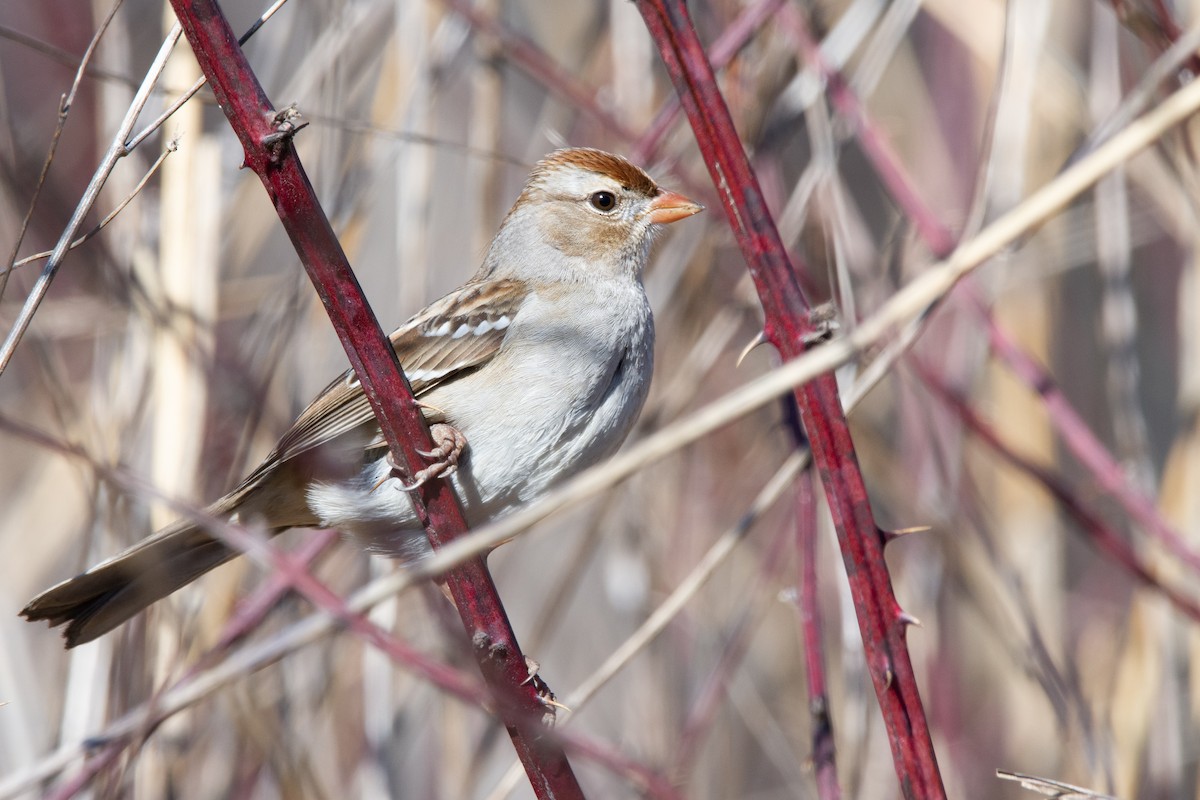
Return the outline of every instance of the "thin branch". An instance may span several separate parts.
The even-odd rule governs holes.
[[[144,188],[170,154],[178,150],[178,140],[173,138],[128,195],[94,227],[72,242],[67,250],[74,250],[97,235],[123,211]],[[50,257],[55,252],[51,250],[31,255],[14,262],[10,266],[0,270],[0,293],[2,293],[3,282],[13,270]]]
[[[810,69],[816,72],[826,86],[831,103],[841,117],[847,122],[880,180],[892,198],[904,212],[936,257],[943,258],[953,250],[955,242],[951,234],[919,198],[900,161],[894,153],[889,142],[867,114],[865,107],[841,72],[832,67],[825,58],[818,43],[811,36],[807,23],[798,7],[790,4],[781,10],[779,17],[783,28],[796,42]]]
[[[246,616],[230,628],[201,664],[241,635],[253,618],[263,612],[266,601],[279,594],[282,586],[293,588],[323,612],[319,618],[328,623],[330,631],[348,628],[396,662],[456,697],[477,706],[485,705],[489,696],[466,675],[419,652],[371,621],[307,571],[309,556],[305,551],[295,554],[285,552],[264,537],[163,495],[158,489],[122,467],[110,467],[91,459],[83,448],[65,443],[12,419],[0,415],[0,429],[57,453],[86,460],[99,478],[128,494],[163,502],[175,512],[198,523],[224,543],[271,571],[272,580],[246,611]],[[125,715],[85,743],[68,746],[26,772],[10,776],[0,787],[0,797],[10,796],[64,768],[63,755],[79,751],[83,746],[92,751],[102,741],[107,749],[119,754],[133,735],[146,735],[184,706],[171,704],[168,699],[194,682],[211,687],[198,667],[191,669],[173,688]],[[113,760],[114,753],[105,753],[88,764],[81,775],[75,777],[59,790],[58,796],[70,797]],[[228,673],[228,680],[235,680],[278,659],[248,664],[237,662],[245,671]]]
[[[834,375],[828,372],[795,391],[795,399],[822,483],[841,547],[869,669],[887,732],[901,791],[906,798],[944,798],[945,792],[906,641],[909,619],[895,597],[883,551],[885,539],[874,518]],[[786,360],[794,359],[809,349],[817,331],[806,300],[755,175],[685,5],[661,0],[639,0],[638,6],[676,88],[759,295],[765,316],[764,335]]]
[[[177,149],[177,139],[173,139],[130,194],[94,228],[78,238],[71,240],[91,205],[81,211],[77,208],[76,214],[80,219],[73,229],[69,226],[54,250],[36,254],[19,260],[15,260],[55,154],[58,142],[79,85],[87,70],[95,48],[123,1],[116,0],[113,7],[94,35],[80,62],[70,90],[60,104],[59,119],[52,137],[50,146],[25,217],[20,228],[6,267],[0,270],[0,298],[4,293],[10,274],[14,269],[45,258],[56,259],[60,262],[66,253],[92,238],[121,212],[144,187],[148,180],[157,170],[167,154]],[[206,78],[200,79],[156,118],[135,135],[118,146],[118,142],[128,135],[141,110],[151,94],[157,93],[157,75],[152,82],[148,73],[126,117],[129,127],[122,127],[93,178],[93,185],[99,177],[100,182],[96,189],[96,196],[118,160],[135,150],[143,141],[154,133],[206,84]],[[251,26],[238,41],[244,45],[288,0],[276,0]],[[17,341],[6,342],[0,353],[0,375],[4,370]],[[57,266],[52,268],[48,263],[40,281],[44,281],[47,288]],[[15,335],[18,341],[23,334],[15,327],[10,333],[10,339]],[[64,237],[71,241],[65,251],[59,252]],[[39,296],[29,315],[36,311],[36,304],[42,300]],[[27,37],[21,39],[22,43],[31,44]],[[32,292],[26,306],[33,298]],[[48,279],[46,271],[52,271]],[[16,36],[15,32],[10,32],[10,36]],[[136,105],[138,113],[133,113]]]
[[[709,55],[716,69],[724,69],[739,52],[785,4],[784,0],[760,0],[745,7],[735,20],[723,29],[712,45]],[[635,163],[649,162],[661,143],[677,120],[682,109],[678,96],[672,96],[664,104],[643,135],[636,140],[630,155]]]
[[[804,654],[806,687],[808,695],[811,732],[811,756],[819,800],[840,800],[841,792],[836,766],[836,750],[825,671],[822,619],[817,590],[817,545],[818,533],[814,481],[803,475],[796,485],[796,534],[801,558],[799,588],[797,600]]]
[[[787,562],[783,550],[789,543],[786,526],[780,526],[770,542],[763,548],[753,585],[757,591],[747,591],[742,608],[726,632],[719,634],[722,644],[720,655],[701,683],[679,734],[669,773],[676,781],[685,782],[698,757],[700,750],[708,736],[734,676],[747,654],[754,634],[762,622],[768,607],[768,600],[774,602],[773,589],[780,573]]]
[[[659,460],[772,401],[813,378],[849,362],[894,336],[897,330],[909,330],[902,342],[905,348],[915,341],[919,324],[955,283],[1082,193],[1111,168],[1136,154],[1200,107],[1200,82],[1196,82],[1166,99],[1162,105],[1034,193],[1025,203],[995,221],[945,260],[928,268],[853,330],[771,371],[632,445],[608,461],[590,469],[512,515],[479,528],[466,537],[441,550],[418,569],[378,578],[357,592],[350,606],[360,612],[428,577],[452,568],[459,560],[489,550],[558,511],[589,498]],[[863,372],[881,376],[878,358]]]
[[[649,465],[828,371],[838,367],[906,330],[903,347],[910,346],[930,313],[939,305],[958,281],[1030,233],[1118,165],[1125,162],[1200,109],[1200,80],[1167,97],[1160,105],[1068,169],[956,249],[948,258],[931,266],[897,292],[873,314],[849,331],[731,392],[686,417],[633,444],[608,461],[585,472],[513,514],[479,528],[422,564],[420,574],[441,572],[469,555],[485,552],[558,511],[597,494]]]
[[[1062,800],[1117,800],[1117,798],[1081,787],[1056,780],[998,769],[995,774],[1000,779],[1019,782],[1021,787],[1045,796]]]
[[[650,464],[771,401],[805,381],[846,363],[901,329],[914,330],[956,281],[1020,238],[1079,195],[1114,166],[1128,160],[1200,108],[1200,80],[1172,94],[1157,107],[1060,174],[1017,207],[985,228],[947,259],[927,269],[921,277],[911,282],[855,329],[788,363],[637,443],[604,464],[594,467],[545,497],[505,519],[488,525],[435,554],[428,565],[434,574],[445,571],[462,558],[488,550],[558,510],[602,491]],[[162,696],[159,706],[166,710],[185,708],[244,675],[276,661],[332,633],[337,623],[322,613],[299,621],[275,638],[239,649],[230,658],[192,683]],[[358,614],[420,582],[425,573],[406,572],[379,578],[353,594],[346,606]],[[78,744],[60,749],[21,775],[11,775],[0,786],[0,800],[13,796],[62,769],[80,754]],[[104,735],[121,735],[121,730],[110,728]]]
[[[129,140],[128,149],[133,150],[156,131],[200,90],[207,82],[207,77],[203,76],[169,106],[156,118]],[[289,0],[275,0],[254,22],[238,40],[239,45],[243,45]]]
[[[371,309],[293,148],[295,110],[274,110],[215,0],[171,0],[200,66],[245,151],[245,163],[260,177],[330,317],[379,423],[390,451],[413,476],[426,461],[420,453],[434,450],[425,419],[401,370],[395,352]],[[539,679],[530,680],[527,665],[482,556],[463,563],[445,578],[482,672],[538,797],[583,797],[561,746],[544,735],[547,710],[540,695],[545,688]],[[412,495],[413,507],[435,551],[461,535],[468,527],[452,488],[445,480],[430,481]]]
[[[56,124],[46,156],[26,212],[19,229],[5,267],[0,273],[0,299],[3,298],[12,269],[36,207],[57,150],[58,144],[80,84],[89,66],[96,47],[124,0],[115,0],[111,9],[95,32],[78,64],[73,82],[68,93],[61,98]],[[4,369],[0,365],[0,374]]]
[[[445,4],[473,27],[497,40],[505,57],[532,78],[582,111],[599,121],[626,142],[633,142],[639,137],[615,115],[602,107],[597,101],[594,91],[579,81],[528,38],[512,30],[497,18],[481,11],[465,0],[445,0]]]
[[[715,541],[688,574],[649,616],[581,683],[562,700],[569,711],[561,717],[558,728],[564,727],[606,685],[657,637],[676,618],[744,539],[754,524],[775,504],[811,460],[807,451],[795,451],[779,468],[763,487],[742,517]],[[519,778],[519,765],[514,764],[488,796],[488,800],[501,800],[510,794]]]
[[[1100,488],[1115,499],[1134,522],[1142,526],[1147,534],[1176,556],[1195,573],[1200,573],[1200,552],[1164,518],[1152,499],[1131,483],[1124,469],[1090,429],[1059,386],[1034,357],[1020,349],[1016,342],[996,322],[979,297],[973,294],[970,301],[986,326],[992,351],[1024,385],[1037,394],[1054,423],[1059,436],[1076,459],[1087,468]]]
[[[926,364],[918,362],[917,370],[927,388],[959,416],[966,427],[1008,463],[1025,473],[1047,491],[1074,520],[1096,549],[1153,590],[1162,594],[1181,612],[1196,622],[1200,622],[1200,600],[1166,583],[1149,562],[1111,526],[1105,522],[1077,492],[1053,472],[1014,450],[982,419],[961,394],[952,389]]]
[[[31,291],[14,325],[0,349],[0,375],[2,375],[19,341],[30,323],[79,227],[95,202],[104,183],[118,160],[126,154],[123,143],[165,65],[166,58],[180,33],[175,29],[162,47],[142,85],[139,89],[118,133],[86,190],[41,275]],[[61,101],[58,122],[35,191],[12,252],[7,262],[10,266],[17,253],[57,149],[58,142],[80,81],[98,42],[120,5],[118,0],[93,37],[76,73],[70,92]],[[0,296],[2,298],[12,267],[0,276]]]

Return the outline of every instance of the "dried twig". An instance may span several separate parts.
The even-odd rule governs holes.
[[[95,203],[104,184],[119,160],[129,153],[126,140],[166,65],[167,58],[182,32],[176,25],[165,40],[148,71],[98,168],[95,172],[43,270],[30,292],[17,318],[0,348],[0,375],[5,370],[47,291],[87,214]]]

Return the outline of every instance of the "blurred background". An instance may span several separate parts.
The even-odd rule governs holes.
[[[1200,798],[1200,676],[1196,619],[1200,491],[1196,143],[1176,129],[969,279],[925,322],[922,336],[849,417],[879,524],[915,531],[887,548],[898,602],[921,622],[907,637],[950,797],[1031,797],[994,770],[1037,774],[1126,798]],[[235,485],[346,359],[259,183],[206,89],[117,165],[84,229],[133,198],[99,234],[69,255],[0,386],[0,786],[23,798],[66,786],[82,759],[46,760],[222,658],[221,633],[268,576],[240,558],[98,642],[66,653],[57,634],[16,617],[27,599],[170,522],[162,495],[203,505]],[[645,279],[658,324],[655,384],[635,438],[686,415],[778,365],[768,346],[737,359],[762,326],[758,302],[685,118],[659,116],[675,96],[635,5],[624,0],[560,3],[531,0],[330,0],[286,4],[245,47],[275,105],[296,103],[308,125],[297,139],[303,161],[385,329],[469,277],[534,161],[564,143],[619,151],[710,209],[665,234]],[[844,329],[1059,172],[1076,155],[1188,80],[1199,61],[1171,50],[1200,11],[1191,0],[891,0],[696,0],[689,5],[782,233],[813,302],[836,301]],[[337,633],[234,682],[129,743],[83,790],[99,797],[177,798],[498,797],[513,749],[490,716],[433,688],[349,633]],[[785,484],[685,608],[569,724],[695,799],[817,797],[799,594],[806,478]],[[519,638],[560,698],[569,696],[696,568],[705,552],[742,518],[795,446],[783,408],[775,403],[650,466],[606,495],[552,518],[489,559]],[[164,3],[124,0],[95,50],[39,192],[39,177],[76,69],[111,2],[0,3],[0,251],[19,259],[54,246],[175,17]],[[838,777],[845,797],[900,797],[834,535],[820,507],[815,567]],[[410,591],[371,617],[428,654],[476,675],[440,593]],[[345,594],[395,567],[337,543],[316,557],[315,574]],[[140,130],[194,82],[199,72],[182,42],[135,130]],[[572,759],[590,798],[647,796],[639,782],[576,754]],[[265,641],[313,610],[296,596],[285,596],[248,638]],[[7,332],[41,265],[14,269],[0,298],[0,321]],[[255,3],[225,3],[237,31],[263,10]],[[107,476],[118,465],[154,489],[134,494]],[[280,537],[286,548],[314,548],[309,531]],[[179,149],[137,190],[171,139]],[[844,387],[856,382],[862,363],[841,370]]]

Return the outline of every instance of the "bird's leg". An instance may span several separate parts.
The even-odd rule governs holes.
[[[433,460],[429,465],[415,474],[411,484],[401,484],[399,488],[407,492],[415,491],[431,479],[447,477],[457,469],[458,461],[467,444],[465,436],[451,425],[444,423],[435,423],[429,427],[435,446],[431,451],[417,451],[420,455]],[[398,472],[399,468],[390,450],[386,457],[393,470]]]

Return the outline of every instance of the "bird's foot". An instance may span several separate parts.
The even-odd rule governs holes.
[[[407,492],[415,491],[432,479],[447,477],[456,471],[459,459],[467,444],[465,436],[451,425],[444,423],[436,423],[430,426],[430,433],[435,445],[432,451],[416,451],[433,462],[415,474],[411,483],[407,484],[401,483],[400,489]],[[388,462],[394,471],[400,471],[390,450],[387,455]]]

